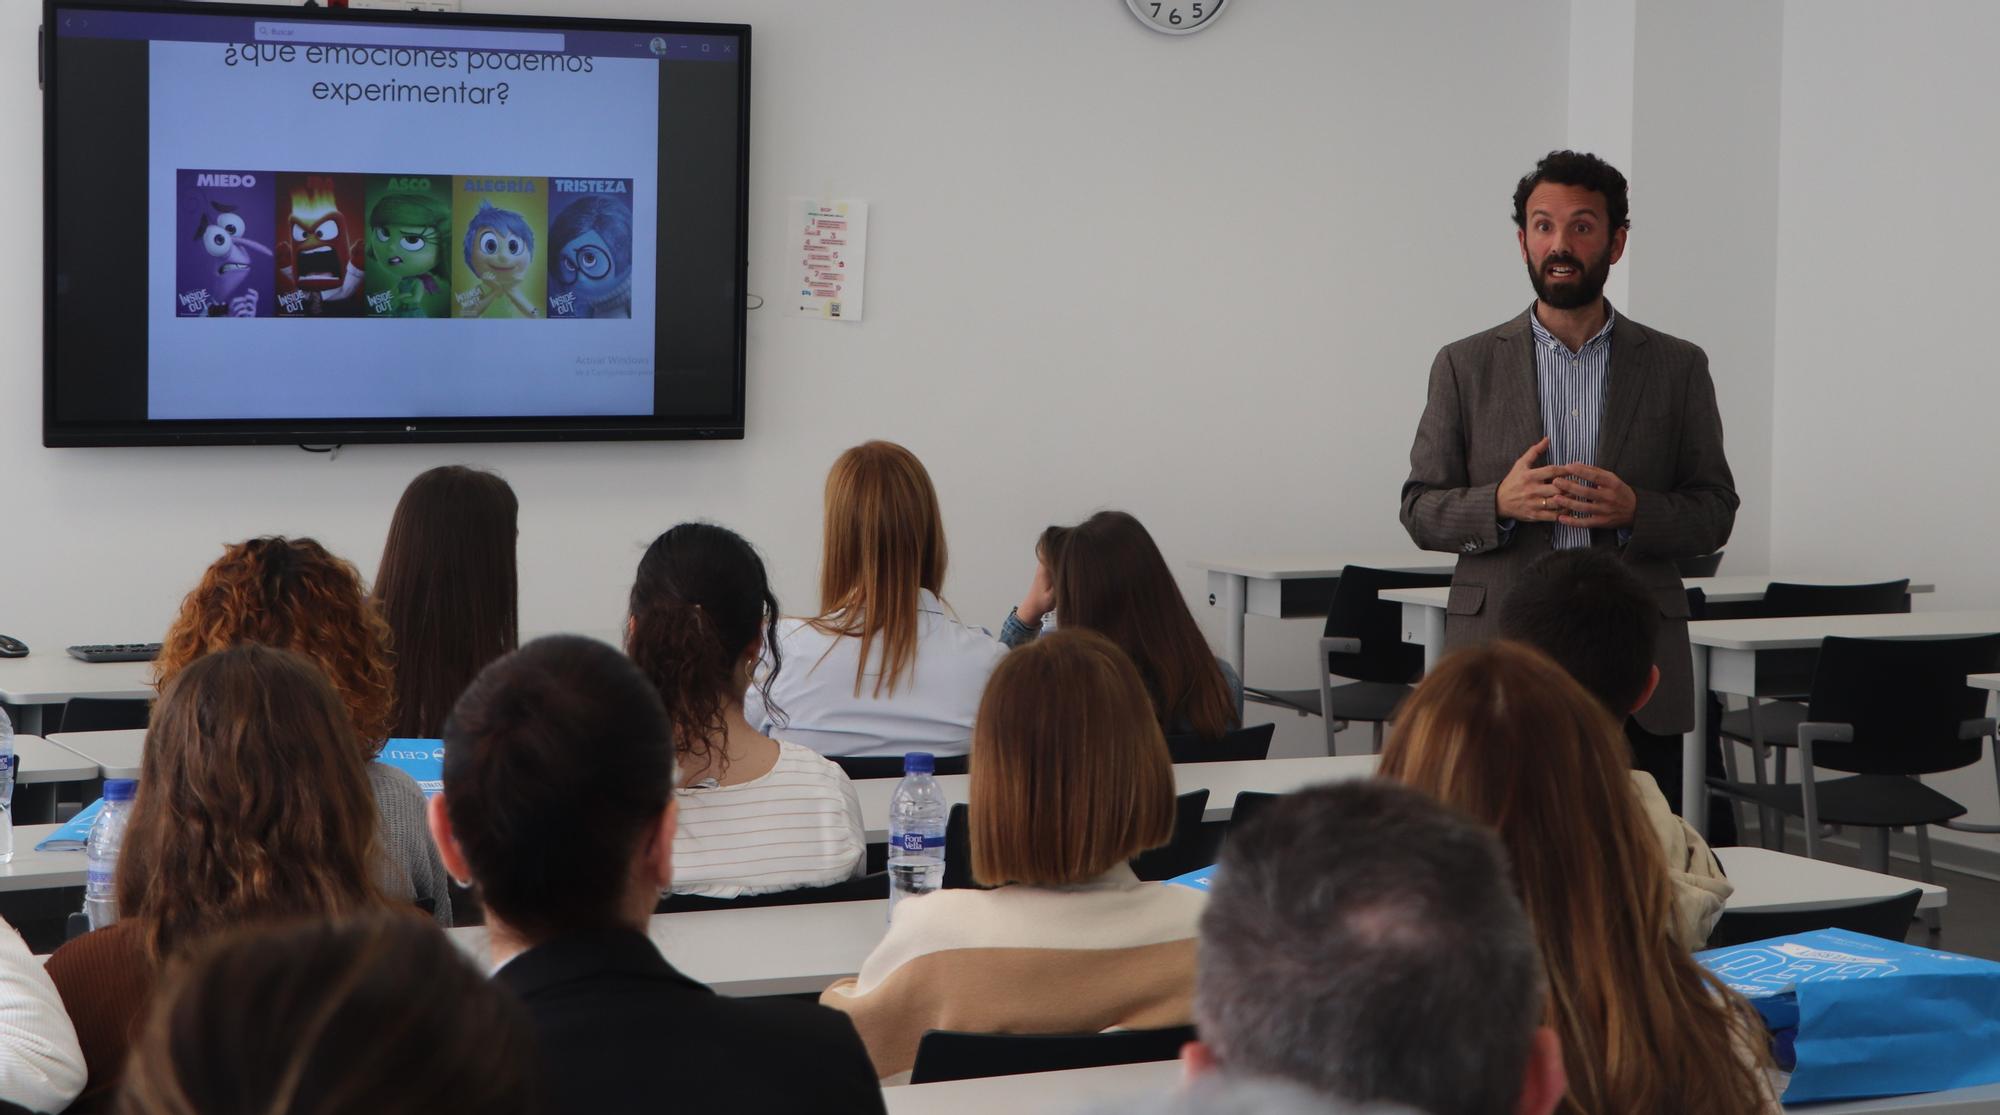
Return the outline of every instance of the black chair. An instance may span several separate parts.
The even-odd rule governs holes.
[[[1176,800],[1174,834],[1167,845],[1141,853],[1130,862],[1139,879],[1151,881],[1170,878],[1213,864],[1217,843],[1202,825],[1210,792],[1205,788],[1180,794]],[[972,874],[968,807],[964,802],[953,805],[947,820],[945,870],[941,886],[945,889],[967,889],[979,887]]]
[[[1675,559],[1679,574],[1684,578],[1703,578],[1715,576],[1725,552],[1719,550],[1708,554]]]
[[[1281,795],[1266,792],[1252,791],[1239,791],[1234,802],[1229,822],[1232,826],[1246,822],[1259,811],[1277,800]]]
[[[1718,948],[1822,929],[1839,929],[1896,941],[1903,941],[1922,895],[1922,890],[1914,889],[1893,897],[1783,911],[1724,912],[1709,936],[1706,948]]]
[[[1871,829],[1862,846],[1864,868],[1887,872],[1890,828],[1913,827],[1924,881],[1933,879],[1928,825],[1953,822],[1968,811],[1963,805],[1918,780],[1918,775],[1962,768],[1979,762],[1995,722],[1983,717],[1987,694],[1964,684],[1968,674],[2000,671],[2000,634],[1967,638],[1924,640],[1826,638],[1822,644],[1805,717],[1797,732],[1802,784],[1764,785],[1710,778],[1717,792],[1803,819],[1808,857],[1818,858],[1822,823]],[[1819,780],[1815,769],[1851,772],[1849,777]],[[1951,825],[1971,832],[1993,826]]]
[[[842,756],[828,756],[837,765],[841,767],[851,780],[884,779],[900,779],[904,774],[904,758],[900,756]],[[969,755],[934,756],[934,774],[941,775],[966,774],[969,770]]]
[[[1217,740],[1206,740],[1193,734],[1167,735],[1166,739],[1173,762],[1177,764],[1228,761],[1263,760],[1267,758],[1276,727],[1268,723],[1232,730]]]
[[[1348,565],[1340,576],[1314,660],[1320,685],[1312,690],[1245,689],[1246,698],[1321,716],[1325,722],[1328,755],[1334,754],[1335,733],[1349,721],[1372,722],[1374,751],[1381,751],[1384,724],[1390,719],[1423,670],[1423,647],[1402,641],[1401,605],[1380,600],[1379,593],[1390,589],[1449,586],[1449,573],[1406,573]],[[1351,679],[1345,684],[1333,685],[1333,678]]]
[[[1727,741],[1745,744],[1751,750],[1754,780],[1764,783],[1767,760],[1776,748],[1770,782],[1785,783],[1788,749],[1795,745],[1798,726],[1805,719],[1805,707],[1801,702],[1810,690],[1817,651],[1809,650],[1764,656],[1759,667],[1759,692],[1749,695],[1747,708],[1725,712],[1718,722],[1726,767],[1732,779],[1736,778],[1734,751]],[[1902,613],[1911,611],[1908,579],[1868,584],[1820,585],[1773,582],[1752,612],[1757,618]],[[1775,814],[1760,810],[1760,841],[1767,847],[1783,848],[1783,833],[1776,830]]]
[[[112,699],[75,697],[66,702],[60,720],[60,732],[71,732],[140,729],[147,728],[150,702],[144,699]]]
[[[1192,1025],[1153,1030],[1126,1030],[1097,1033],[1045,1035],[970,1033],[932,1030],[921,1036],[909,1083],[916,1084],[1093,1067],[1175,1060],[1183,1046],[1196,1038]]]
[[[730,899],[688,894],[664,895],[656,906],[655,913],[674,913],[715,910],[725,910],[869,900],[887,898],[890,891],[886,872],[879,872],[820,887],[795,889]]]

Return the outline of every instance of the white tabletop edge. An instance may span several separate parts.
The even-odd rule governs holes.
[[[1318,579],[1338,577],[1347,565],[1353,565],[1398,572],[1449,572],[1455,567],[1456,555],[1410,550],[1387,552],[1356,551],[1352,553],[1326,552],[1255,557],[1235,556],[1197,560],[1189,563],[1192,567],[1215,573],[1232,574],[1260,580]]]

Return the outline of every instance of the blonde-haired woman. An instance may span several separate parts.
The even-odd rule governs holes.
[[[1697,964],[1673,936],[1675,900],[1671,877],[1626,769],[1627,750],[1621,732],[1601,705],[1552,660],[1523,644],[1499,642],[1451,655],[1405,701],[1379,773],[1424,791],[1496,829],[1509,853],[1524,904],[1535,928],[1550,982],[1549,1021],[1560,1037],[1571,1090],[1559,1111],[1572,1115],[1776,1114],[1780,1108],[1764,1070],[1769,1060],[1763,1026],[1745,1002]]]
[[[777,636],[785,668],[764,693],[754,684],[745,694],[745,718],[766,736],[783,727],[785,738],[828,755],[899,755],[916,749],[939,755],[964,755],[968,750],[972,724],[986,680],[1007,650],[983,629],[962,624],[940,598],[948,557],[937,495],[921,462],[906,448],[886,441],[871,441],[847,450],[834,463],[826,483],[820,611],[811,618],[785,620]]]

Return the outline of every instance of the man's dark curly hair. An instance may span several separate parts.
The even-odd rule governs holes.
[[[1527,201],[1534,189],[1545,181],[1599,192],[1606,200],[1608,222],[1613,229],[1629,229],[1628,181],[1617,169],[1595,155],[1565,149],[1551,152],[1538,162],[1534,170],[1520,179],[1514,194],[1513,219],[1518,228],[1525,229]]]

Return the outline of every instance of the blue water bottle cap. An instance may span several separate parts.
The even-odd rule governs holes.
[[[136,791],[137,779],[107,779],[104,783],[104,791],[103,795],[106,801],[129,801],[133,799]]]
[[[905,774],[932,774],[934,770],[934,758],[931,753],[923,752],[910,752],[905,754]]]

